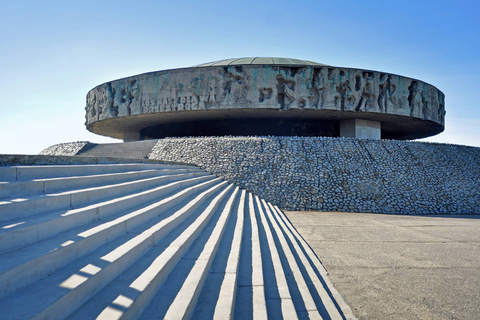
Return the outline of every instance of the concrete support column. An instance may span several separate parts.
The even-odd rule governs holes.
[[[350,120],[345,120],[340,122],[340,137],[349,137],[363,139],[381,140],[381,123],[377,121],[373,121],[360,119],[352,119]]]
[[[135,141],[144,140],[144,135],[137,131],[125,131],[123,134],[123,138],[124,142],[128,142]]]

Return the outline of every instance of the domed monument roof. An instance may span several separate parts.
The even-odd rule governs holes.
[[[264,135],[287,136],[339,136],[372,139],[415,139],[438,134],[444,130],[444,94],[435,87],[419,80],[378,71],[332,66],[300,59],[268,57],[246,57],[216,61],[185,68],[158,71],[133,76],[108,82],[94,88],[87,94],[86,119],[87,129],[95,133],[128,141],[176,136],[222,136],[226,135],[245,136]]]
[[[278,57],[246,57],[242,58],[236,58],[220,60],[216,61],[193,66],[194,67],[226,66],[247,65],[271,65],[294,66],[327,66],[327,65],[315,62],[304,60],[288,58]]]

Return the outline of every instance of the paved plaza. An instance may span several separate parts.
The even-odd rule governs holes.
[[[332,283],[352,309],[355,315],[360,319],[480,319],[480,215],[418,216],[328,212],[286,212],[288,217],[313,249],[329,273]]]

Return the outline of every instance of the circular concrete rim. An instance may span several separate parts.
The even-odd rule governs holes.
[[[335,121],[355,119],[361,119],[381,122],[383,124],[390,126],[390,128],[382,128],[382,139],[397,139],[401,140],[412,139],[418,139],[436,135],[444,131],[444,124],[428,119],[404,115],[390,114],[368,111],[359,112],[324,109],[293,109],[285,110],[270,108],[238,108],[168,111],[120,116],[99,120],[86,124],[88,130],[94,133],[115,138],[123,139],[126,131],[138,131],[157,125],[176,123],[188,123],[199,119],[204,120],[218,120],[235,117],[239,114],[245,114],[243,118],[268,118],[279,119],[286,118],[296,112],[308,113],[308,117],[295,115],[295,119],[335,120]],[[413,78],[391,73],[366,69],[333,66],[300,59],[284,58],[256,57],[252,58],[246,57],[219,60],[190,67],[168,69],[143,73],[106,82],[93,88],[90,92],[106,84],[151,74],[172,72],[179,73],[189,70],[201,68],[221,68],[243,66],[256,68],[265,67],[316,68],[327,68],[342,69],[360,72],[374,72],[382,74],[396,76],[413,81],[418,81],[431,87],[443,95],[438,88],[426,82]],[[271,59],[272,62],[258,61],[254,59]],[[390,137],[393,133],[396,137]],[[247,64],[245,59],[250,60]],[[384,136],[385,131],[389,134]]]

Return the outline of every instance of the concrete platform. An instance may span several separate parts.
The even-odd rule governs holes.
[[[329,273],[331,281],[351,307],[355,316],[362,319],[479,319],[480,311],[480,215],[418,216],[328,212],[286,212],[287,216],[313,249],[324,266]]]

